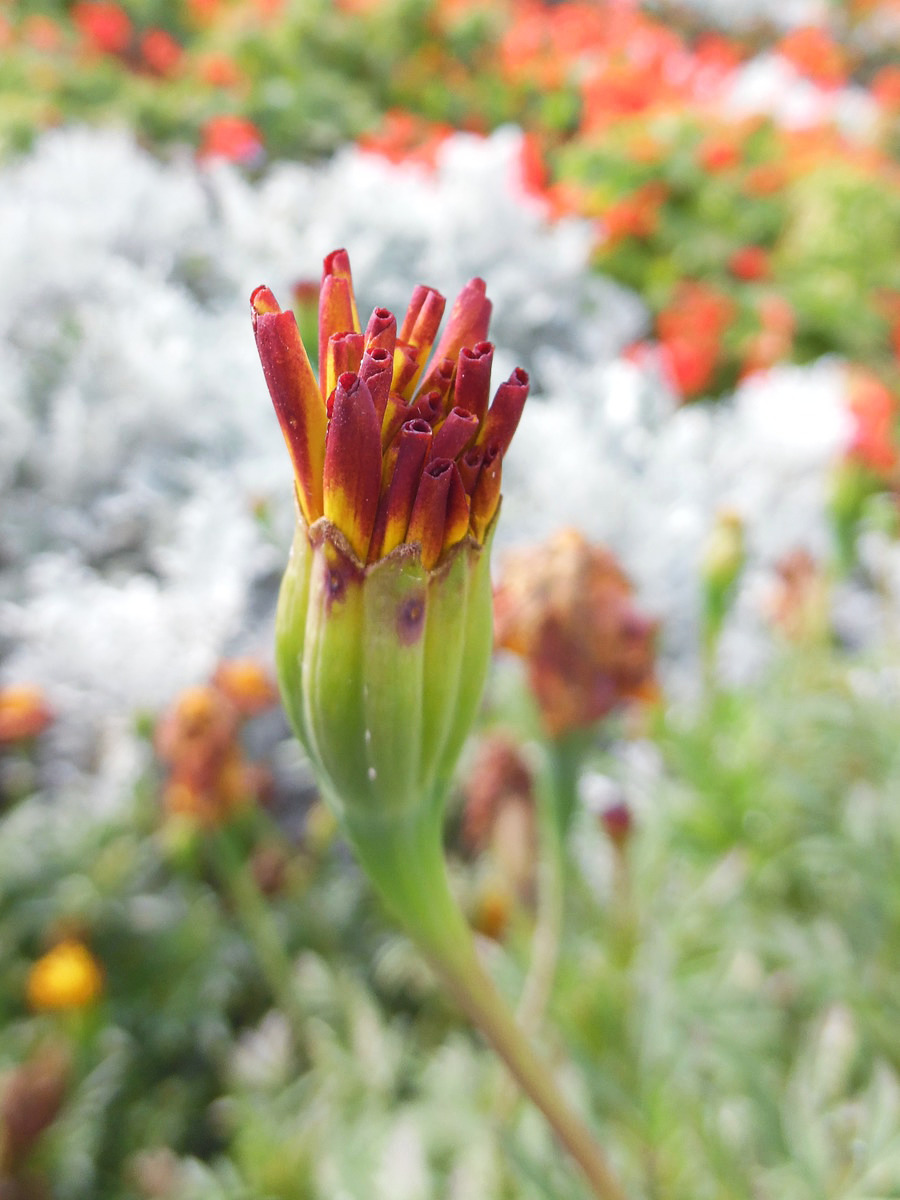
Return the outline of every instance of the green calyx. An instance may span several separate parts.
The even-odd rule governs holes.
[[[475,716],[488,669],[492,645],[492,621],[489,558],[490,533],[483,547],[470,537],[451,549],[433,570],[424,569],[417,546],[405,544],[368,567],[361,565],[341,533],[323,517],[309,528],[299,517],[291,554],[282,585],[276,620],[276,655],[282,698],[295,732],[314,765],[322,792],[357,846],[369,835],[382,837],[388,828],[439,821],[452,771]]]

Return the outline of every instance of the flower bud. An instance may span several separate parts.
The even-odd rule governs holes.
[[[453,305],[445,333],[437,338],[446,300],[434,288],[417,287],[401,323],[385,308],[376,308],[363,330],[359,324],[347,252],[335,251],[325,259],[318,319],[320,357],[318,385],[291,314],[282,312],[268,288],[258,288],[251,297],[254,331],[267,382],[294,466],[299,519],[276,615],[276,656],[284,705],[317,773],[324,796],[360,846],[367,828],[419,820],[424,811],[438,811],[461,746],[475,717],[493,645],[488,551],[499,503],[502,461],[528,394],[528,376],[518,368],[488,406],[491,345],[485,341],[491,306],[482,280],[470,280]]]

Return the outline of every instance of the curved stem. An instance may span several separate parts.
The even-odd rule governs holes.
[[[350,833],[359,857],[385,901],[428,958],[450,994],[499,1055],[525,1093],[541,1109],[560,1142],[579,1165],[597,1200],[626,1200],[625,1193],[587,1127],[562,1095],[547,1064],[535,1053],[478,958],[471,932],[450,890],[440,839],[439,821],[417,825],[351,828]]]

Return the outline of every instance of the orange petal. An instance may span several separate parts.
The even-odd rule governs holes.
[[[445,545],[445,532],[458,540],[459,510],[459,495],[468,504],[456,465],[450,459],[433,459],[423,471],[410,518],[406,538],[407,542],[420,544],[423,567],[429,570],[435,566]],[[448,504],[452,500],[452,528],[448,531]]]
[[[436,364],[448,356],[455,362],[463,346],[473,346],[486,339],[492,306],[486,295],[486,286],[483,280],[476,277],[467,283],[456,298],[445,330],[436,348],[434,360]],[[432,387],[430,380],[427,376],[422,383],[423,388]]]
[[[336,386],[337,380],[342,373],[357,373],[360,368],[363,351],[363,334],[351,331],[333,333],[328,340],[326,366],[326,383],[325,394],[330,396]]]
[[[473,534],[479,542],[483,542],[485,534],[497,510],[500,498],[502,472],[501,467],[501,455],[496,444],[491,444],[485,451],[483,463],[472,495],[470,521]]]
[[[257,288],[251,297],[254,334],[269,391],[292,461],[296,479],[298,500],[305,519],[309,525],[323,514],[322,476],[325,452],[326,409],[300,335],[293,313],[281,311],[269,288]]]
[[[369,387],[379,421],[383,419],[391,388],[393,373],[393,354],[385,347],[374,345],[367,345],[359,370],[360,377]]]
[[[320,385],[324,395],[328,395],[327,380],[327,347],[331,335],[344,331],[360,331],[360,326],[353,291],[348,258],[345,251],[338,249],[324,259],[322,280],[319,298],[319,371]]]
[[[459,353],[454,394],[454,404],[475,414],[480,424],[484,419],[487,411],[490,394],[490,379],[494,347],[490,342],[479,342],[473,347],[463,347]]]
[[[373,310],[365,331],[365,351],[371,351],[377,347],[385,349],[393,356],[397,333],[397,323],[394,314],[385,308],[380,307]]]
[[[386,489],[382,494],[370,548],[370,561],[384,556],[405,540],[410,517],[424,466],[430,452],[432,443],[432,431],[427,422],[418,418],[407,422],[401,428],[395,440],[397,450],[392,472]]]
[[[479,422],[475,414],[460,407],[454,407],[440,426],[435,435],[432,449],[433,457],[455,459],[470,445],[478,431]]]
[[[487,445],[497,444],[501,456],[506,451],[512,439],[520,419],[529,390],[529,376],[522,368],[515,368],[508,381],[500,385],[485,419],[477,440],[478,444]]]
[[[339,377],[335,391],[333,410],[325,446],[324,467],[324,515],[344,534],[360,561],[365,563],[378,507],[381,472],[381,432],[373,401],[366,384],[355,374],[345,373]]]

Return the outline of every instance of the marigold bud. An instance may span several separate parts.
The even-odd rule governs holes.
[[[258,288],[251,298],[254,329],[267,383],[293,461],[299,509],[297,531],[279,602],[276,637],[280,684],[287,712],[318,773],[323,792],[348,826],[399,819],[442,797],[481,694],[492,644],[488,552],[499,499],[501,465],[528,392],[528,376],[518,369],[487,406],[492,348],[485,340],[490,309],[482,279],[470,280],[454,303],[445,333],[437,339],[446,300],[435,289],[418,286],[400,325],[390,311],[377,307],[363,330],[359,322],[347,252],[335,251],[325,259],[319,305],[319,379],[317,384],[291,312],[282,312],[268,288]]]

